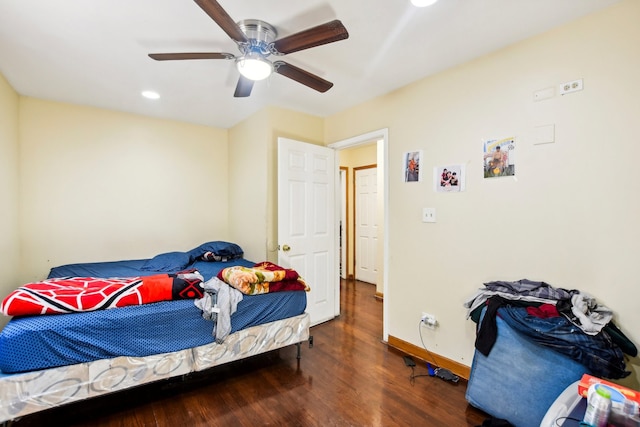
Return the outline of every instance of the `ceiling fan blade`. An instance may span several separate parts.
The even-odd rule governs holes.
[[[248,97],[251,93],[254,83],[254,81],[247,78],[241,75],[240,76],[236,88],[234,95],[234,97]]]
[[[329,90],[334,84],[320,77],[302,69],[282,61],[277,61],[273,63],[275,72],[298,82],[313,89],[323,93]]]
[[[233,59],[236,57],[229,53],[197,53],[159,53],[149,54],[150,58],[160,61],[169,60],[180,60],[203,59]]]
[[[223,30],[228,36],[236,42],[248,42],[249,40],[236,23],[227,13],[217,1],[213,0],[194,0]]]
[[[335,20],[291,35],[275,41],[274,48],[281,54],[286,54],[338,41],[346,39],[350,36],[343,24],[339,20]]]

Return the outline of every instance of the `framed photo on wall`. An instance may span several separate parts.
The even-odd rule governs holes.
[[[434,192],[460,192],[465,190],[465,181],[466,177],[465,166],[464,164],[453,164],[455,165],[439,166],[434,167]]]
[[[515,176],[515,152],[516,142],[515,137],[506,137],[508,138],[484,140],[483,145],[484,178],[489,178],[511,176]]]
[[[407,152],[403,155],[403,178],[404,182],[417,182],[422,180],[422,175],[420,172],[420,165],[422,158],[422,151],[413,151]]]

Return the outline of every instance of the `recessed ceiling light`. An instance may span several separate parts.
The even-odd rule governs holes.
[[[159,93],[158,93],[154,91],[148,91],[148,90],[142,92],[142,96],[148,99],[159,99],[160,97]]]
[[[438,0],[411,0],[411,2],[414,6],[419,7],[424,7],[429,6],[434,4]]]

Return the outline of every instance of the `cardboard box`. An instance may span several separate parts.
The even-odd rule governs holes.
[[[595,384],[603,384],[617,391],[627,400],[633,401],[640,405],[640,392],[599,378],[588,374],[584,374],[578,384],[578,394],[587,399],[589,387]],[[614,402],[614,397],[612,394],[612,405]]]

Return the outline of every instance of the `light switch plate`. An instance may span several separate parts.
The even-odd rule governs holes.
[[[425,222],[435,223],[436,221],[436,209],[434,208],[423,208],[422,221]]]

